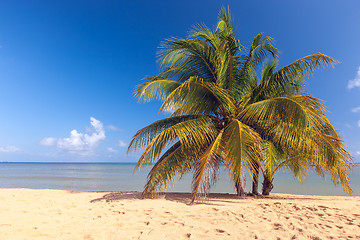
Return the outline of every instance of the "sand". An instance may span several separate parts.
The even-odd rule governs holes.
[[[251,197],[239,198],[229,194],[213,194],[205,201],[188,206],[190,195],[182,193],[168,193],[156,199],[141,199],[140,193],[77,192],[57,190],[5,189],[0,189],[0,239],[129,239],[282,239],[360,239],[360,197],[334,197],[273,194],[268,198],[255,198]]]

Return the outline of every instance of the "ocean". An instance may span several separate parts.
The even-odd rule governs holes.
[[[19,188],[42,189],[54,189],[84,191],[142,191],[145,184],[147,175],[150,168],[145,168],[134,174],[135,163],[0,163],[0,188]],[[341,184],[335,185],[331,182],[330,176],[321,177],[312,172],[307,177],[302,183],[297,182],[290,172],[280,171],[275,177],[273,193],[282,193],[312,195],[344,196],[348,195],[342,189]],[[228,193],[235,193],[234,187],[225,171],[221,171],[220,176],[215,186],[212,187],[211,192]],[[185,176],[180,180],[176,181],[174,185],[168,188],[168,192],[191,192],[191,173]],[[354,196],[360,196],[360,163],[353,166],[350,178]],[[250,191],[251,185],[251,179],[247,177],[246,191]]]

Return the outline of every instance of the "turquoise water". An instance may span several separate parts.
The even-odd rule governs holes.
[[[17,188],[74,190],[85,191],[142,191],[149,169],[143,169],[139,172],[133,174],[135,164],[131,163],[0,163],[0,188]],[[298,183],[290,173],[282,171],[275,176],[273,193],[305,194],[312,195],[331,195],[346,196],[347,194],[343,192],[341,185],[335,186],[328,175],[323,178],[311,172],[303,183]],[[211,192],[233,193],[234,189],[226,173],[222,171],[218,180]],[[168,191],[187,192],[191,192],[191,174],[185,176],[173,186],[168,189]],[[353,190],[355,196],[360,196],[360,165],[354,165],[350,177]],[[246,189],[250,191],[251,181],[248,177]]]

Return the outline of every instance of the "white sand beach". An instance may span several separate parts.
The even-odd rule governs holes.
[[[256,198],[251,197],[241,198],[228,194],[211,194],[206,201],[188,205],[190,194],[180,193],[168,193],[156,199],[141,199],[141,194],[137,192],[119,193],[97,192],[78,192],[57,190],[0,189],[0,239],[153,239],[314,239],[360,239],[360,197],[334,197],[273,194],[268,198]]]

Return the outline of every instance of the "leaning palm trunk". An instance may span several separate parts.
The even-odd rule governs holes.
[[[241,196],[241,197],[246,195],[245,192],[244,187],[245,189],[246,183],[246,179],[245,174],[242,168],[241,168],[240,172],[241,174],[237,181],[236,180],[234,186],[235,184],[236,194],[237,196]]]
[[[259,175],[260,165],[257,163],[256,163],[254,168],[255,170],[253,176],[252,193],[253,195],[257,195],[259,194],[258,191]]]
[[[273,188],[273,178],[268,177],[270,176],[264,175],[264,179],[262,185],[262,195],[269,195],[270,193]]]
[[[242,185],[242,181],[241,180],[239,181],[236,183],[235,182],[235,187],[237,195],[238,196],[245,196],[245,192]]]

